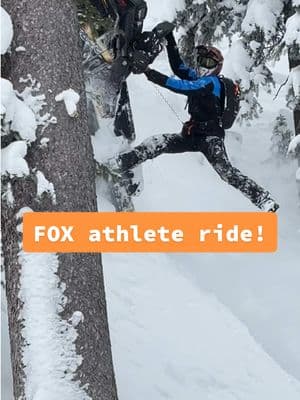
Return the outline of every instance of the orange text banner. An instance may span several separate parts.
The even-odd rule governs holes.
[[[274,213],[252,212],[167,212],[99,213],[77,212],[45,213],[32,212],[24,214],[23,225],[23,247],[25,251],[32,252],[274,252],[277,248],[277,217]]]

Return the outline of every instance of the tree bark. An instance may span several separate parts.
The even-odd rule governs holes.
[[[300,64],[300,49],[298,44],[294,43],[294,44],[288,47],[288,55],[289,69],[290,71],[294,68],[298,67]],[[300,134],[300,107],[299,100],[293,111],[294,122],[295,132],[296,135]],[[292,1],[290,0],[285,4],[284,9],[284,20],[286,24],[287,19],[292,16],[295,12],[299,11],[299,7],[293,7]],[[300,166],[300,157],[298,160]]]
[[[6,283],[13,377],[14,381],[14,395],[16,399],[25,399],[25,382],[26,378],[22,361],[22,352],[25,344],[22,335],[23,322],[21,318],[23,305],[19,297],[21,266],[18,259],[20,237],[17,231],[17,221],[16,213],[23,207],[29,207],[36,211],[96,211],[95,169],[91,141],[88,132],[86,102],[81,65],[81,54],[76,10],[72,0],[4,0],[3,5],[12,18],[14,30],[11,58],[10,77],[15,89],[22,91],[25,87],[19,80],[30,75],[41,84],[40,90],[46,97],[47,104],[43,110],[43,114],[47,111],[57,118],[57,124],[50,124],[45,130],[38,129],[37,140],[31,145],[26,158],[32,174],[26,178],[10,180],[15,201],[12,207],[3,202],[2,220],[3,224],[3,248],[6,276]],[[112,360],[101,259],[100,254],[59,254],[59,262],[58,277],[66,286],[64,293],[68,300],[60,317],[68,321],[74,312],[80,310],[84,316],[84,323],[80,323],[77,328],[76,350],[82,357],[82,362],[75,374],[75,380],[79,381],[91,398],[97,400],[116,400],[117,396]],[[73,88],[81,97],[77,106],[78,118],[72,118],[67,114],[64,104],[55,102],[55,96],[67,88]],[[36,196],[37,191],[34,169],[41,171],[54,186],[56,197],[56,204],[46,195],[39,201]],[[40,140],[46,136],[49,140],[46,148],[40,145]],[[17,46],[25,46],[26,52],[15,52]]]

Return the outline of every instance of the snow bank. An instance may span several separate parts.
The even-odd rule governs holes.
[[[13,37],[13,27],[11,19],[9,15],[5,10],[5,9],[1,7],[1,55],[5,54],[7,51],[11,43],[11,41]]]
[[[64,101],[67,112],[69,116],[74,117],[76,115],[77,111],[77,104],[79,101],[80,97],[78,93],[73,90],[74,89],[69,88],[69,89],[63,91],[57,95],[56,95],[55,99],[57,102]]]
[[[78,381],[73,381],[74,373],[81,362],[81,356],[77,355],[74,342],[77,336],[76,330],[72,324],[62,320],[58,314],[67,300],[64,296],[62,287],[58,288],[59,280],[57,275],[58,261],[57,254],[37,254],[20,251],[19,256],[19,261],[22,266],[20,285],[21,283],[20,297],[24,304],[22,313],[24,327],[22,333],[27,345],[24,349],[23,358],[26,376],[25,388],[26,398],[34,400],[51,400],[55,399],[72,400],[89,400],[90,398],[80,386]]]

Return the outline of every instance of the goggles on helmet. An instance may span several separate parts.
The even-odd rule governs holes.
[[[197,59],[197,64],[201,67],[207,68],[210,69],[215,68],[218,64],[219,63],[215,60],[209,57],[207,57],[199,56]]]
[[[215,68],[219,63],[219,61],[214,53],[211,48],[208,47],[203,45],[199,45],[201,46],[198,46],[196,50],[197,50],[196,61],[198,66],[210,69]]]

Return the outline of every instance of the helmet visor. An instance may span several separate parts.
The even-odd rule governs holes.
[[[198,65],[201,67],[202,67],[210,69],[215,68],[218,64],[219,63],[215,60],[209,57],[205,56],[199,56],[197,60]]]

